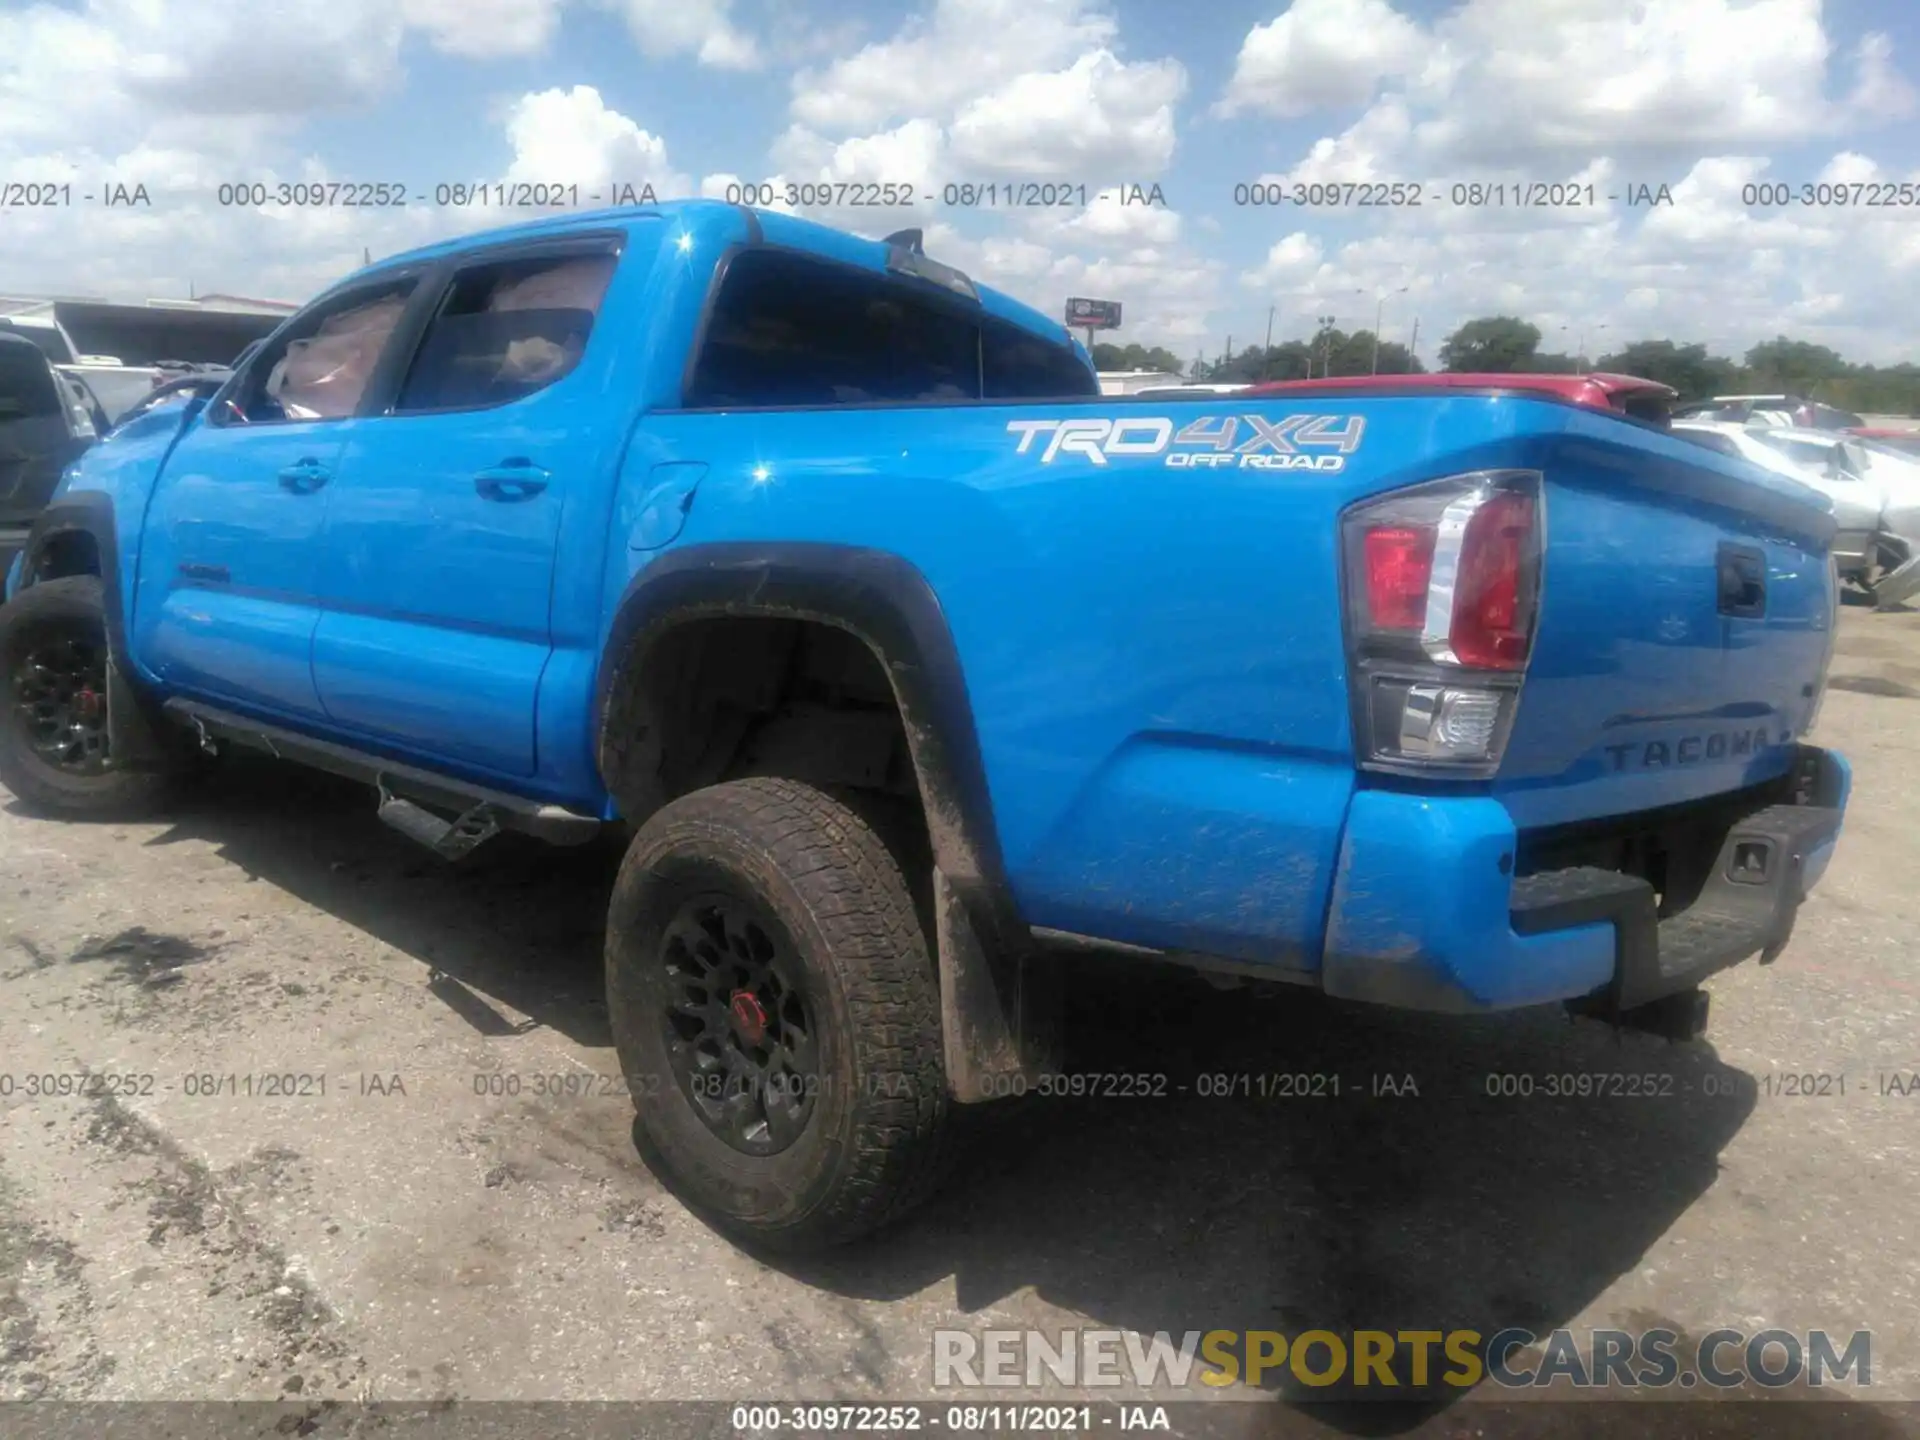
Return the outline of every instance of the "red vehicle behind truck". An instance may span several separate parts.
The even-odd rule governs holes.
[[[1542,393],[1596,409],[1608,410],[1665,427],[1678,392],[1663,383],[1639,377],[1603,372],[1579,375],[1507,372],[1445,372],[1425,374],[1389,374],[1266,382],[1242,392],[1245,396],[1363,394],[1379,390],[1466,389]]]

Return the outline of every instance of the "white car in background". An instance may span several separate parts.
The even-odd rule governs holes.
[[[1128,393],[1124,398],[1140,400],[1151,400],[1184,399],[1205,396],[1220,396],[1240,393],[1250,388],[1251,382],[1241,383],[1199,383],[1171,386],[1152,387]]]
[[[1830,498],[1837,531],[1832,550],[1840,578],[1872,594],[1880,605],[1892,605],[1920,590],[1920,476],[1920,458],[1831,430],[1676,419],[1670,429],[1677,436],[1796,479]]]

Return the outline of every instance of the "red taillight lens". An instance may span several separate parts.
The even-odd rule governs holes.
[[[1340,521],[1344,613],[1357,754],[1362,767],[1396,774],[1482,779],[1499,773],[1531,653],[1542,582],[1545,505],[1541,472],[1515,469],[1477,471],[1389,491],[1348,507]]]
[[[1363,537],[1368,618],[1375,629],[1419,631],[1424,621],[1435,543],[1435,529],[1427,526],[1384,526],[1367,529]]]
[[[1462,540],[1449,645],[1459,664],[1482,669],[1512,670],[1524,667],[1530,644],[1534,606],[1524,572],[1534,528],[1534,502],[1531,494],[1505,493],[1491,497],[1472,514]]]

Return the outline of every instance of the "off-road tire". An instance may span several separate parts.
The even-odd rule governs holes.
[[[106,651],[103,591],[99,577],[84,575],[42,581],[23,590],[0,609],[0,780],[25,807],[44,816],[76,820],[129,819],[152,813],[166,801],[178,767],[127,769],[111,764],[98,774],[77,774],[53,763],[34,750],[26,720],[16,704],[16,680],[25,661],[39,646],[70,636]]]
[[[833,795],[794,780],[762,777],[716,785],[676,799],[649,819],[636,836],[619,871],[610,908],[606,960],[611,1029],[636,1107],[642,1151],[676,1193],[707,1220],[750,1244],[787,1252],[818,1250],[858,1238],[905,1214],[932,1191],[943,1176],[951,1131],[935,966],[901,865],[865,818]],[[666,926],[690,897],[716,893],[740,896],[780,928],[810,1005],[819,1057],[817,1098],[800,1136],[775,1155],[750,1155],[730,1144],[703,1120],[671,1067],[664,1010]]]

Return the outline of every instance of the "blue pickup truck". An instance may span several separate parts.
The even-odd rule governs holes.
[[[211,752],[238,745],[366,780],[381,818],[448,858],[511,828],[559,843],[630,837],[610,906],[605,957],[611,1023],[651,1160],[693,1205],[750,1240],[794,1249],[847,1241],[902,1212],[935,1183],[958,1107],[1017,1091],[1061,1064],[1060,962],[1160,958],[1233,982],[1290,983],[1346,999],[1467,1014],[1560,1003],[1620,1026],[1688,1039],[1704,1025],[1703,976],[1757,954],[1772,960],[1835,847],[1850,775],[1839,756],[1808,744],[1834,637],[1833,523],[1820,496],[1623,416],[1497,385],[1136,401],[1107,397],[1065,328],[927,256],[916,232],[862,240],[786,215],[691,202],[549,219],[396,256],[348,278],[291,319],[213,396],[137,418],[81,458],[34,526],[0,609],[0,778],[33,811],[76,819],[153,808]]]

